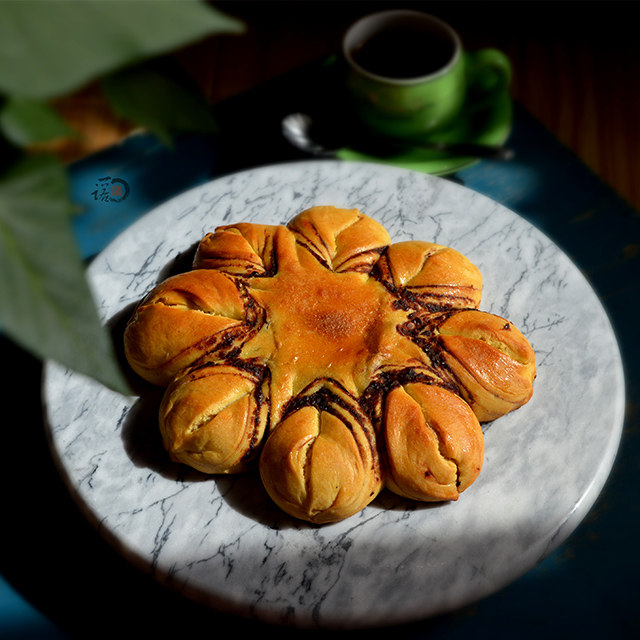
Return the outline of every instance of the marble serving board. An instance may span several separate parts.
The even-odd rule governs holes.
[[[262,167],[225,176],[180,195],[146,215],[112,242],[92,263],[88,273],[100,312],[118,342],[123,324],[141,297],[168,274],[189,266],[196,241],[219,225],[237,222],[284,223],[304,209],[320,203],[358,209],[385,225],[393,241],[420,239],[451,246],[469,256],[485,277],[482,309],[508,318],[525,333],[537,354],[538,372],[533,399],[519,410],[484,426],[486,454],[481,477],[454,503],[422,505],[384,493],[360,513],[334,525],[314,526],[290,518],[271,504],[255,475],[209,478],[170,462],[161,447],[157,427],[158,391],[142,384],[132,397],[124,397],[53,363],[47,363],[43,385],[52,451],[70,488],[88,517],[126,557],[170,587],[221,610],[261,620],[304,627],[364,627],[405,622],[447,612],[487,596],[521,576],[562,543],[586,515],[606,481],[619,446],[625,403],[624,377],[617,343],[602,305],[579,270],[543,233],[503,206],[451,181],[415,172],[368,163],[313,161]]]

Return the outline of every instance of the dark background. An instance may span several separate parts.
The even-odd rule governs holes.
[[[350,23],[365,13],[390,8],[411,8],[429,12],[449,22],[459,32],[466,48],[497,47],[509,55],[513,66],[512,95],[591,168],[639,211],[640,207],[640,41],[637,34],[636,1],[485,1],[413,2],[394,1],[306,0],[213,1],[212,5],[243,20],[248,27],[244,35],[217,36],[183,49],[176,57],[212,103],[237,95],[263,82],[338,50],[342,35]],[[132,126],[112,115],[95,86],[91,85],[59,102],[60,110],[83,135],[83,139],[60,148],[60,155],[71,160],[118,141]]]

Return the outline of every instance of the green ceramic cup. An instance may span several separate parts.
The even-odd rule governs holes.
[[[445,127],[459,114],[465,102],[468,86],[479,81],[503,89],[510,79],[511,68],[508,58],[497,49],[486,49],[471,53],[465,52],[460,37],[452,27],[434,16],[413,10],[390,10],[370,14],[358,20],[347,30],[342,43],[342,51],[346,66],[346,86],[353,112],[363,125],[378,133],[409,138],[425,135]]]

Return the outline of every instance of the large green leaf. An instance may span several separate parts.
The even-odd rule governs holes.
[[[54,2],[23,0],[14,2],[0,2],[0,92],[41,99],[60,96],[106,73],[134,62],[168,52],[212,34],[241,32],[245,27],[241,22],[201,2],[194,0],[167,0],[160,2],[119,2],[104,0],[58,0]]]
[[[0,110],[0,130],[8,140],[17,145],[24,147],[35,143],[46,142],[59,138],[72,136],[76,134],[54,109],[45,102],[32,99],[12,96],[8,98]]]
[[[189,131],[203,133],[212,133],[217,130],[212,111],[197,87],[192,87],[160,69],[155,65],[145,63],[131,66],[108,75],[102,79],[102,87],[109,102],[116,114],[137,123],[169,145],[172,140],[172,133],[178,131]]]
[[[8,336],[40,358],[54,360],[78,372],[89,376],[118,391],[127,393],[128,387],[118,367],[109,335],[99,320],[70,223],[72,207],[68,192],[68,179],[63,166],[53,158],[38,156],[23,160],[5,174],[0,181],[0,324]]]

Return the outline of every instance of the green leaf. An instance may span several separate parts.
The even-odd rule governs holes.
[[[51,106],[44,102],[27,98],[9,97],[0,110],[0,129],[7,139],[19,146],[24,147],[35,143],[46,142],[59,138],[63,138],[76,135],[74,131],[58,114]]]
[[[110,71],[175,49],[216,33],[238,33],[244,31],[243,23],[201,2],[194,0],[167,0],[163,2],[120,2],[97,0],[57,0],[53,2],[23,0],[0,3],[0,92],[42,99],[63,95]]]
[[[41,359],[52,359],[73,370],[93,378],[117,391],[128,393],[128,386],[117,365],[112,343],[107,330],[99,320],[70,222],[72,210],[66,173],[61,163],[46,156],[36,156],[22,160],[0,179],[0,316],[1,328],[11,339]]]
[[[160,138],[165,144],[170,145],[173,131],[188,131],[202,133],[215,133],[216,124],[211,110],[199,91],[190,87],[151,65],[141,64],[113,73],[102,79],[102,86],[106,97],[117,115],[135,122]]]

